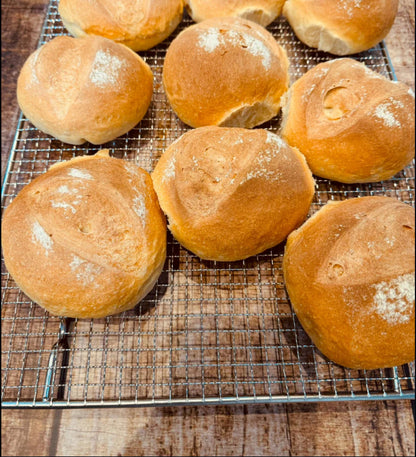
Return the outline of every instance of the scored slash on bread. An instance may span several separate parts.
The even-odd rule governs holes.
[[[415,241],[414,208],[393,198],[372,196],[328,203],[288,236],[283,262],[284,280],[292,306],[303,327],[319,350],[335,363],[354,369],[372,369],[396,366],[415,360]]]
[[[102,36],[129,47],[135,51],[142,51],[152,48],[167,38],[175,29],[182,20],[183,0],[60,0],[58,9],[63,23],[69,32],[76,37],[92,35]]]
[[[189,131],[169,146],[160,159],[152,174],[155,189],[162,209],[167,215],[171,232],[182,245],[203,259],[223,261],[240,260],[259,253],[282,242],[291,231],[302,223],[307,216],[314,193],[314,180],[303,156],[289,146],[278,136],[262,129],[225,128],[210,126]]]
[[[69,317],[93,318],[116,314],[133,307],[149,292],[156,282],[163,267],[166,255],[166,221],[160,209],[150,176],[146,171],[127,161],[109,157],[106,149],[93,156],[84,156],[55,164],[45,173],[35,179],[22,190],[5,211],[2,224],[2,244],[5,262],[10,274],[26,295],[53,314]]]
[[[102,144],[123,135],[140,122],[149,107],[153,91],[153,74],[149,66],[136,54],[125,46],[99,36],[89,36],[78,38],[59,36],[44,44],[28,58],[20,72],[17,85],[17,96],[20,107],[27,118],[40,130],[66,143],[78,145],[88,141],[94,144]]]
[[[392,81],[370,69],[361,63],[349,58],[341,58],[319,64],[307,72],[293,84],[285,96],[282,111],[281,135],[291,145],[298,148],[305,157],[313,173],[318,176],[346,183],[375,182],[389,179],[411,162],[414,156],[415,140],[415,108],[414,93],[404,84]]]

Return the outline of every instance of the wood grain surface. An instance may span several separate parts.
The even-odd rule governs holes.
[[[253,455],[342,455],[407,456],[414,455],[414,421],[408,401],[384,402],[361,402],[347,403],[279,405],[159,408],[58,410],[53,412],[44,410],[2,411],[2,455],[112,455],[116,456],[153,455]]]
[[[276,405],[200,407],[48,410],[2,410],[2,455],[234,455],[415,455],[415,425],[411,401],[368,402],[361,402]],[[2,181],[5,166],[12,144],[19,113],[15,93],[17,76],[25,60],[37,45],[48,2],[44,0],[3,0],[2,6]],[[414,39],[415,9],[413,0],[400,0],[398,15],[386,42],[398,79],[415,89],[415,44]]]

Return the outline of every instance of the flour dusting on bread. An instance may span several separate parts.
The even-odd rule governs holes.
[[[383,281],[374,285],[376,291],[373,298],[376,308],[377,314],[391,324],[401,323],[409,321],[414,306],[415,294],[415,274],[404,274],[390,281]]]
[[[71,205],[70,204],[65,202],[61,202],[51,201],[51,203],[52,207],[57,208],[62,208],[65,210],[70,209],[73,214],[77,213],[76,212],[76,209]]]
[[[263,41],[252,36],[246,33],[241,33],[234,30],[231,30],[227,32],[228,41],[234,46],[240,46],[254,56],[258,56],[262,58],[262,62],[265,69],[270,69],[271,60],[271,56],[270,51],[266,46]]]
[[[175,173],[176,157],[173,155],[168,164],[166,168],[165,172],[163,176],[163,181],[167,181],[166,180],[175,178]]]
[[[32,55],[30,58],[31,59],[30,64],[31,70],[31,74],[30,83],[33,84],[38,84],[39,82],[38,76],[36,70],[36,66],[41,49],[42,48],[38,48]]]
[[[75,168],[70,168],[68,172],[68,175],[75,178],[91,180],[93,178],[90,173],[87,172],[87,171]]]
[[[272,144],[278,147],[277,148],[279,151],[281,146],[282,147],[285,146],[285,142],[277,135],[269,131],[267,131],[267,135],[266,142],[268,144]]]
[[[400,122],[396,119],[394,115],[390,109],[391,107],[391,103],[387,102],[386,103],[378,105],[375,110],[375,116],[383,121],[384,125],[388,127],[393,127],[395,126],[400,127]]]
[[[79,192],[77,188],[73,188],[71,189],[66,185],[62,185],[58,187],[57,192],[61,194],[76,194]]]
[[[361,4],[362,0],[339,0],[338,5],[341,9],[344,9],[349,17],[353,17],[355,11],[354,10],[361,7]]]
[[[91,284],[95,281],[96,276],[102,272],[105,269],[90,262],[88,262],[73,254],[73,260],[70,264],[71,271],[76,274],[76,279],[80,282],[85,286]]]
[[[145,170],[126,161],[109,157],[108,150],[103,150],[92,156],[88,155],[57,164],[26,186],[6,209],[2,224],[2,244],[6,267],[26,295],[54,315],[81,318],[97,318],[119,313],[136,305],[153,287],[164,265],[166,256],[166,223],[153,188],[151,176]]]
[[[199,34],[198,45],[206,51],[206,52],[211,53],[220,46],[230,44],[235,47],[240,47],[254,56],[261,57],[263,66],[266,70],[270,69],[271,63],[271,55],[270,51],[263,41],[252,36],[247,33],[245,33],[234,30],[221,31],[215,27],[211,27]]]
[[[136,214],[140,219],[143,224],[145,224],[147,215],[147,213],[144,195],[140,194],[136,191],[136,195],[133,199],[133,209]]]
[[[116,56],[111,54],[107,51],[102,50],[98,50],[95,57],[90,75],[90,81],[94,84],[99,87],[105,87],[109,85],[113,85],[117,84],[119,77],[119,72],[122,67],[125,66],[125,62],[121,59]]]
[[[49,252],[52,248],[53,244],[53,240],[38,221],[35,221],[32,226],[32,241],[35,243],[39,244],[43,247],[45,251],[45,254],[47,257]]]
[[[204,33],[199,36],[198,45],[202,48],[207,52],[211,53],[219,46],[224,42],[218,28],[211,27]]]
[[[379,73],[378,73],[375,71],[366,66],[364,66],[366,76],[370,78],[381,79],[385,79],[385,77]]]

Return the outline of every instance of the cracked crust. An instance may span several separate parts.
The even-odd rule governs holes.
[[[289,64],[285,51],[277,43],[273,36],[262,27],[250,21],[238,18],[217,19],[203,21],[188,28],[179,34],[171,44],[166,55],[163,71],[163,80],[164,88],[171,106],[181,120],[192,127],[199,127],[209,125],[217,125],[250,128],[263,123],[275,116],[280,111],[280,98],[287,89],[289,82],[288,68]]]
[[[281,14],[284,2],[284,0],[185,0],[185,5],[189,14],[195,22],[199,22],[216,17],[223,17],[236,16],[253,21],[264,27],[268,25],[276,19]]]
[[[283,14],[287,19],[299,39],[308,46],[337,55],[349,55],[367,50],[379,43],[389,32],[396,16],[398,7],[398,0],[287,0],[283,7]]]

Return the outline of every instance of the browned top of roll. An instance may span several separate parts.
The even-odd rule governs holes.
[[[99,35],[123,44],[136,51],[149,49],[155,46],[169,36],[181,21],[183,9],[183,0],[60,0],[59,5],[59,10],[63,23],[70,33],[77,37],[88,35]]]
[[[129,162],[108,157],[105,150],[93,156],[84,156],[54,165],[45,173],[34,180],[22,190],[5,211],[2,226],[2,244],[6,266],[20,288],[33,300],[54,314],[72,317],[100,317],[121,312],[134,306],[153,286],[163,266],[166,249],[166,223],[159,207],[149,174],[142,169]]]
[[[297,147],[305,156],[314,174],[326,178],[348,183],[359,182],[374,182],[390,178],[408,164],[414,156],[415,138],[415,109],[414,94],[406,85],[392,81],[369,69],[363,64],[347,57],[322,63],[311,69],[291,86],[284,103],[281,134],[291,145]]]
[[[414,308],[415,262],[414,240],[415,234],[415,212],[411,206],[388,197],[365,197],[338,202],[330,202],[288,237],[283,264],[285,283],[294,309],[301,323],[317,347],[328,357],[337,363],[351,368],[370,369],[394,366],[414,360],[414,342],[415,321]]]
[[[398,7],[398,0],[286,0],[283,8],[283,12],[299,39],[309,46],[338,55],[346,55],[361,52],[374,46],[382,40],[389,32],[396,16]]]
[[[53,39],[42,46],[27,59],[19,75],[17,86],[17,95],[19,104],[23,112],[34,125],[44,132],[70,144],[81,144],[87,141],[96,144],[101,144],[114,139],[128,131],[140,121],[148,109],[152,95],[153,75],[148,65],[136,54],[128,48],[105,38],[94,36],[75,38],[61,36]]]
[[[185,5],[192,19],[197,22],[216,17],[238,16],[255,22],[265,27],[277,18],[281,13],[283,6],[285,0],[185,0]]]
[[[235,128],[205,127],[189,131],[168,147],[155,168],[152,177],[161,207],[168,217],[170,230],[180,243],[203,259],[226,261],[240,260],[263,251],[279,243],[306,218],[314,192],[314,181],[302,155],[290,147],[276,135],[261,129],[252,130]]]
[[[194,25],[181,32],[173,41],[167,51],[163,71],[163,82],[166,94],[174,110],[181,120],[193,127],[212,125],[250,128],[272,118],[280,109],[280,98],[287,89],[289,80],[288,71],[288,62],[285,51],[268,31],[254,22],[239,18],[213,18]]]

